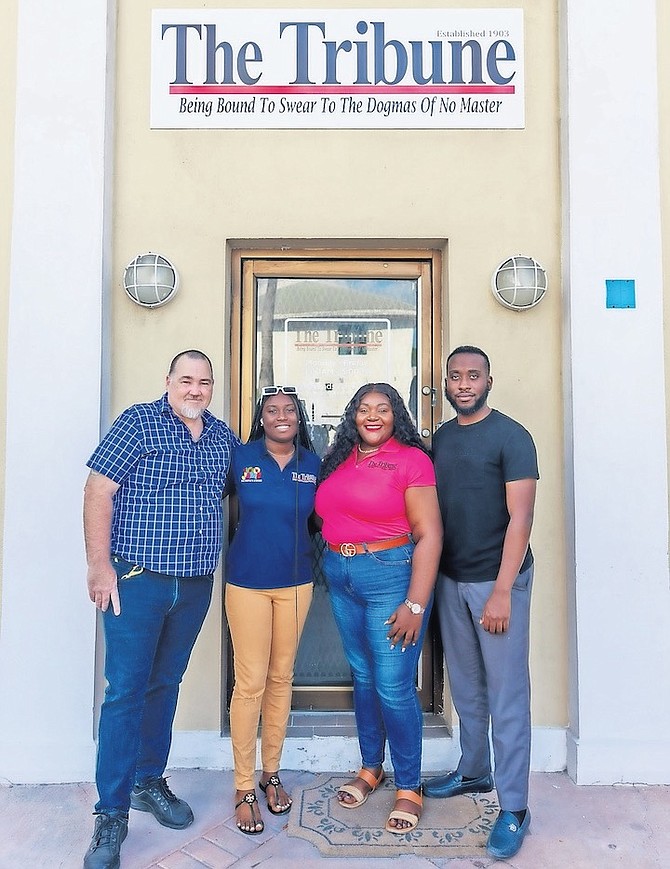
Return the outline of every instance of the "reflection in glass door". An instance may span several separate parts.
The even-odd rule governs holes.
[[[433,370],[439,379],[439,353],[435,337],[436,301],[434,291],[434,258],[389,260],[327,259],[240,258],[241,286],[233,339],[233,363],[237,348],[241,362],[237,400],[241,435],[248,433],[252,410],[261,387],[271,384],[295,386],[304,404],[316,450],[322,455],[332,441],[344,408],[358,387],[367,382],[390,382],[403,397],[428,444],[435,420],[442,418],[435,402],[440,390],[433,385]],[[326,585],[320,567],[324,544],[318,537],[316,545],[315,593],[296,663],[293,708],[351,709],[351,677],[330,609]],[[432,708],[435,689],[430,640],[424,650],[419,685],[425,709]]]

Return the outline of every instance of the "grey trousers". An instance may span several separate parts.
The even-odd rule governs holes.
[[[460,720],[460,740],[461,756],[457,770],[461,775],[474,778],[486,775],[491,769],[489,722],[491,726],[495,765],[495,783],[501,810],[520,811],[527,808],[531,734],[530,705],[529,644],[530,605],[533,571],[533,565],[518,576],[513,587],[509,630],[502,634],[489,634],[478,622],[495,582],[462,583],[439,573],[436,588],[436,603],[453,702]]]

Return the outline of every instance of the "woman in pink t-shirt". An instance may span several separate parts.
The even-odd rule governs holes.
[[[360,387],[347,406],[333,444],[323,461],[314,509],[322,521],[322,534],[326,542],[324,566],[333,611],[352,672],[355,714],[363,766],[354,779],[339,790],[338,799],[344,808],[355,808],[363,804],[384,778],[383,763],[387,738],[395,776],[396,802],[385,827],[390,833],[403,834],[417,826],[422,809],[421,782],[422,716],[416,690],[417,664],[430,611],[442,542],[442,525],[438,506],[433,465],[399,393],[387,383],[373,383]]]

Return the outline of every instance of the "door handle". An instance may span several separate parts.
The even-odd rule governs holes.
[[[437,390],[434,388],[426,385],[422,387],[422,394],[426,396],[431,395],[431,407],[435,407],[437,403]]]

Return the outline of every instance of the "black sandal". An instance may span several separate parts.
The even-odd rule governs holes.
[[[278,803],[279,797],[279,788],[282,784],[278,775],[272,774],[265,785],[259,780],[259,786],[263,792],[267,795],[267,789],[269,785],[275,788],[275,798]],[[290,801],[288,806],[282,809],[273,808],[268,799],[267,804],[268,809],[272,814],[279,815],[287,813],[291,810],[292,805],[292,801]]]
[[[251,792],[246,794],[239,802],[235,804],[235,810],[244,803],[249,804],[252,823],[256,828],[260,823],[260,829],[256,829],[250,830],[244,829],[236,823],[237,829],[241,832],[248,835],[256,835],[262,833],[264,829],[264,824],[260,816],[260,810],[257,819],[255,805],[258,801],[255,792]]]

